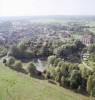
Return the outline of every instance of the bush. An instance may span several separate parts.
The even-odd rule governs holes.
[[[17,61],[13,67],[13,69],[18,70],[16,71],[21,71],[23,66],[21,61],[18,61],[18,63]]]
[[[64,86],[69,88],[70,86],[70,82],[69,78],[64,78]]]
[[[7,62],[7,60],[5,59],[3,59],[3,64],[6,64]]]
[[[80,86],[78,85],[81,85],[81,75],[79,71],[77,70],[72,70],[70,77],[70,87],[76,89]]]
[[[64,86],[64,83],[65,79],[63,75],[61,78],[61,86],[65,87]]]
[[[7,61],[7,66],[11,67],[15,62],[15,58],[13,57],[9,57]]]
[[[48,68],[47,73],[49,73],[50,77],[50,78],[55,79],[56,74],[55,69],[55,68],[51,66],[51,67]]]
[[[54,66],[56,67],[61,60],[60,58],[56,58],[53,65]]]
[[[68,73],[69,75],[68,70],[69,67],[67,63],[63,63],[61,67],[60,68],[61,73],[64,77],[68,77]]]
[[[32,62],[30,63],[29,63],[27,68],[29,73],[30,73],[31,76],[36,74],[36,67]]]
[[[88,93],[92,96],[95,96],[95,75],[93,75],[95,74],[91,75],[88,77],[87,84],[87,89]]]
[[[60,84],[61,78],[61,74],[60,67],[56,67],[55,70],[55,75],[56,73],[55,77],[55,81],[59,82]]]
[[[48,64],[49,64],[53,65],[55,60],[56,60],[56,56],[49,56],[48,59]]]
[[[60,67],[64,64],[64,61],[62,60],[60,61],[59,61],[57,66]]]
[[[95,85],[92,90],[92,96],[95,97]]]
[[[45,77],[46,79],[50,79],[51,77],[50,78],[50,73],[48,72],[46,72]]]

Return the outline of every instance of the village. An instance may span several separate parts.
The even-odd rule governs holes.
[[[94,85],[89,92],[90,85],[89,83],[90,79],[90,75],[92,75],[91,77],[94,79],[93,77],[95,69],[95,35],[94,31],[91,31],[92,27],[94,30],[94,27],[90,26],[88,21],[88,23],[84,21],[76,22],[76,20],[65,21],[65,23],[55,22],[33,22],[31,18],[27,19],[28,18],[22,19],[15,19],[14,17],[14,19],[6,21],[0,23],[0,64],[5,68],[7,68],[13,72],[20,73],[21,75],[25,75],[30,78],[33,79],[39,80],[43,82],[47,81],[48,84],[58,85],[58,86],[63,88],[67,88],[71,91],[75,90],[76,91],[80,94],[84,95],[85,94],[90,96],[91,92],[93,96],[95,96],[94,91]],[[92,79],[92,83],[94,84],[94,82]]]

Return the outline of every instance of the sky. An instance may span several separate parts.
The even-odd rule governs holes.
[[[95,0],[0,0],[0,16],[43,16],[47,15],[45,16],[52,15],[95,15]]]

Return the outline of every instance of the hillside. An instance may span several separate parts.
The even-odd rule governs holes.
[[[18,73],[6,67],[1,64],[0,69],[0,100],[89,100],[89,98],[84,96],[80,94],[75,93],[69,90],[62,88],[58,86],[53,85],[47,82],[47,81],[35,79],[20,73]]]

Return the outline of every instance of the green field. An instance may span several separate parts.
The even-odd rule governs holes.
[[[91,99],[90,98],[74,92],[67,89],[65,89],[56,85],[51,84],[46,81],[47,80],[42,80],[31,78],[27,75],[22,74],[12,70],[7,67],[6,67],[2,64],[0,64],[0,100],[93,100]]]

